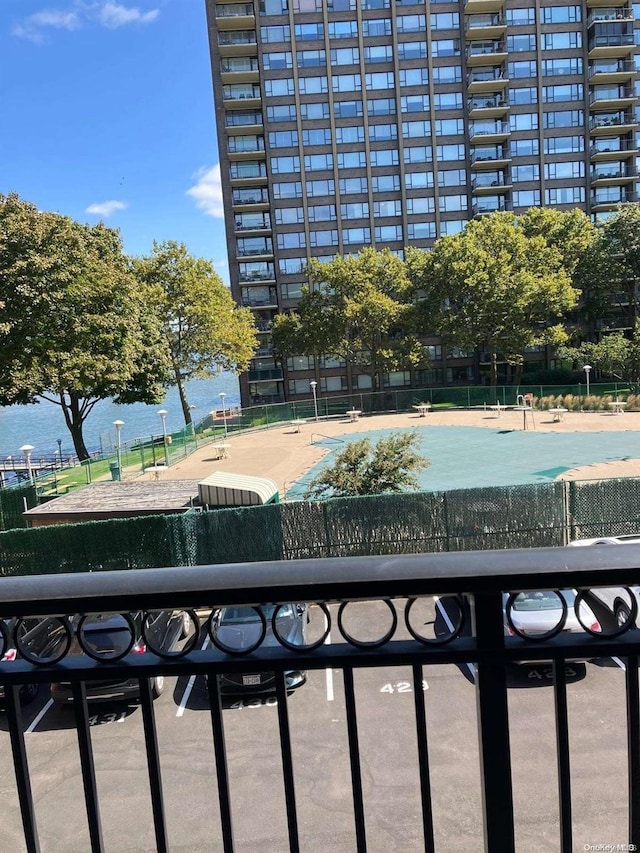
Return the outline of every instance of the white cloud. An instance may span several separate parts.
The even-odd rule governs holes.
[[[100,216],[107,218],[114,214],[115,212],[123,210],[128,207],[127,203],[115,200],[109,200],[101,203],[94,203],[88,206],[85,211],[88,214]]]
[[[65,11],[43,10],[29,16],[13,28],[13,34],[18,37],[27,39],[39,43],[44,41],[44,31],[48,28],[71,31],[81,28],[81,19],[75,11]]]
[[[142,13],[138,7],[129,7],[108,1],[99,11],[98,18],[101,24],[108,28],[113,29],[130,24],[146,24],[151,23],[156,20],[159,15],[159,10],[155,9]]]
[[[144,12],[138,7],[125,5],[109,0],[105,2],[85,2],[85,0],[72,0],[67,11],[42,10],[27,17],[14,26],[13,35],[30,40],[38,44],[45,41],[47,30],[60,29],[71,31],[79,29],[88,23],[95,22],[108,29],[114,29],[133,24],[149,24],[155,21],[160,13],[157,8]]]
[[[224,218],[222,194],[220,164],[213,167],[203,167],[194,175],[197,179],[196,183],[186,191],[187,195],[194,199],[196,206],[206,214],[215,218]]]

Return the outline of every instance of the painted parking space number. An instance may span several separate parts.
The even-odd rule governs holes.
[[[392,694],[397,693],[413,693],[413,685],[407,681],[400,681],[393,683],[388,683],[384,684],[380,691],[382,693]],[[428,683],[424,678],[422,681],[422,690],[424,691],[428,690]]]

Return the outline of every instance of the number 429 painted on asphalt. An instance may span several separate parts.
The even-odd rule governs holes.
[[[401,681],[394,683],[386,683],[380,690],[380,692],[389,694],[400,693],[409,693],[413,692],[413,685],[407,681]],[[422,690],[424,691],[428,690],[428,685],[427,681],[423,679],[422,682]]]

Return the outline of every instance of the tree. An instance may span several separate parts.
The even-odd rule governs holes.
[[[189,379],[210,377],[222,369],[238,373],[246,369],[257,347],[257,337],[253,315],[250,309],[236,307],[232,297],[209,261],[191,256],[184,244],[169,241],[162,243],[154,243],[151,256],[134,260],[134,270],[161,322],[166,349],[172,365],[172,378],[170,384],[177,386],[186,424],[191,423],[191,413],[185,391],[185,384]]]
[[[584,342],[577,347],[561,347],[558,353],[560,358],[572,361],[580,370],[588,363],[601,373],[618,380],[632,383],[637,386],[640,380],[640,321],[637,320],[632,341],[619,332],[604,335],[598,343]]]
[[[35,402],[39,397],[60,405],[79,460],[90,457],[83,438],[83,425],[98,400],[112,397],[115,402],[158,403],[163,397],[169,367],[155,315],[150,314],[131,273],[117,232],[102,225],[91,227],[55,213],[44,212],[13,194],[0,197],[0,303],[2,310],[0,333],[0,405]]]
[[[416,447],[420,436],[414,432],[402,432],[379,439],[374,447],[368,438],[349,443],[344,450],[336,454],[334,463],[311,480],[305,492],[305,498],[343,497],[392,493],[419,488],[419,483],[413,473],[429,466],[428,460],[421,456]]]
[[[548,245],[557,249],[561,257],[562,267],[569,276],[573,277],[584,256],[596,239],[597,230],[586,213],[578,209],[566,212],[547,207],[534,207],[528,209],[525,213],[518,216],[517,225],[527,237],[542,237]]]
[[[272,328],[274,347],[283,356],[332,354],[348,361],[370,376],[374,389],[381,387],[381,374],[410,364],[417,365],[425,361],[424,349],[416,333],[417,314],[414,289],[402,260],[387,249],[380,251],[366,247],[357,256],[338,257],[326,264],[312,259],[308,268],[311,286],[305,287],[295,313],[276,316]]]
[[[579,293],[571,284],[558,249],[548,245],[544,237],[535,235],[528,238],[511,213],[497,213],[469,222],[461,234],[440,238],[418,266],[410,253],[408,262],[417,285],[426,295],[425,303],[430,309],[434,301],[440,305],[439,330],[443,337],[466,349],[481,348],[491,354],[491,385],[497,384],[497,354],[501,352],[509,364],[522,366],[524,349],[539,344],[559,345],[566,340],[566,332],[560,321],[565,313],[576,305]]]

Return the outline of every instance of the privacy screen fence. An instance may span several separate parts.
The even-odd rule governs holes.
[[[577,538],[640,532],[640,480],[628,478],[591,481],[554,482],[538,484],[338,499],[321,502],[299,502],[167,516],[155,516],[13,530],[0,533],[0,575],[19,575],[306,558],[558,546]]]

